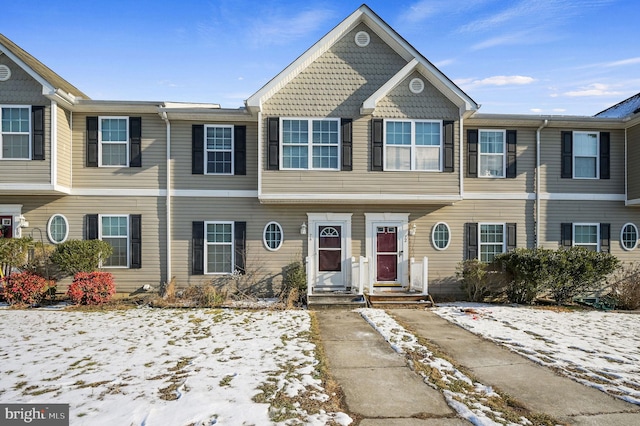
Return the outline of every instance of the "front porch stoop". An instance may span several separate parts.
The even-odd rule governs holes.
[[[362,295],[346,292],[314,292],[314,293],[307,295],[307,303],[308,309],[318,310],[327,309],[353,309],[367,306],[366,301]]]
[[[373,308],[416,308],[433,307],[435,304],[432,298],[429,294],[424,294],[412,292],[383,291],[372,294],[365,294],[369,306]]]

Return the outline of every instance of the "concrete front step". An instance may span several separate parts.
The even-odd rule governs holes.
[[[369,306],[376,308],[400,308],[404,307],[407,308],[430,307],[434,305],[432,298],[428,295],[409,293],[393,293],[390,292],[386,293],[382,293],[366,295]]]
[[[366,301],[362,295],[338,293],[322,293],[318,294],[307,295],[307,305],[309,309],[353,309],[361,307],[366,307]]]

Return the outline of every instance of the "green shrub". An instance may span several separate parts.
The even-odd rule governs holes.
[[[305,266],[301,260],[295,260],[288,265],[283,272],[282,295],[286,302],[287,307],[303,306],[306,300],[307,284],[307,279]]]
[[[27,263],[22,266],[22,270],[50,279],[56,280],[60,278],[64,277],[57,265],[52,261],[51,256],[55,250],[56,246],[39,242],[35,242],[29,249],[29,257]]]
[[[640,263],[631,263],[622,265],[611,278],[611,291],[610,296],[614,298],[615,302],[617,308],[631,310],[635,310],[640,308]]]
[[[619,264],[619,260],[609,253],[591,251],[582,247],[572,247],[568,249],[561,249],[550,253],[548,271],[549,279],[545,282],[545,287],[557,304],[562,304],[570,301],[579,294],[595,290],[602,285],[607,276],[616,270]]]
[[[550,267],[549,260],[554,252],[552,250],[540,248],[536,249],[515,248],[515,250],[495,256],[494,262],[498,270],[502,271],[504,277],[505,287],[505,294],[509,302],[521,304],[531,304],[538,296],[541,290],[545,285],[550,273],[549,268]]]
[[[27,262],[29,245],[30,246],[33,240],[27,236],[23,238],[0,238],[0,277],[3,270],[9,274],[13,268],[20,268]]]
[[[503,282],[502,275],[496,272],[491,265],[483,262],[477,259],[470,259],[459,263],[456,270],[456,275],[461,282],[461,288],[466,294],[468,301],[477,302],[483,302],[486,298],[498,296],[502,292]]]
[[[102,262],[108,258],[112,253],[113,249],[107,242],[100,240],[69,240],[56,246],[55,250],[51,256],[51,260],[59,267],[60,271],[67,275],[74,275],[79,272],[92,272],[100,268]]]

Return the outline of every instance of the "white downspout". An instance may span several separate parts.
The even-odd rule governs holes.
[[[50,119],[51,121],[50,130],[51,128],[50,142],[51,174],[51,186],[55,191],[57,184],[57,118],[57,102],[52,100],[51,103]]]
[[[171,253],[172,249],[172,227],[171,204],[171,196],[172,192],[171,181],[171,124],[168,118],[166,111],[161,111],[160,114],[166,125],[166,204],[166,251],[167,249],[166,257],[167,283],[172,279],[172,257]]]
[[[262,113],[261,109],[258,113],[258,123],[257,136],[258,142],[258,159],[257,163],[258,171],[258,180],[257,184],[258,186],[257,190],[258,198],[259,202],[262,194],[262,168],[263,156],[262,158],[263,152],[263,130]]]
[[[464,200],[464,180],[463,165],[464,161],[463,160],[464,145],[463,141],[464,135],[464,114],[462,108],[460,109],[459,132],[459,184],[460,198]]]
[[[627,176],[628,170],[628,145],[627,136],[628,128],[625,127],[625,133],[624,142],[625,146],[624,153],[625,151],[624,157],[625,161],[624,164],[624,175],[625,195],[625,205],[627,205],[629,197],[628,194],[628,174]]]
[[[543,123],[539,127],[536,132],[536,166],[535,171],[536,177],[534,190],[536,195],[535,208],[535,248],[539,248],[540,244],[540,208],[540,186],[541,178],[540,180],[541,154],[541,130],[548,125],[548,121],[546,118]]]

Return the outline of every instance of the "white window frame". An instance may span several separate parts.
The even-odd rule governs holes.
[[[480,178],[499,179],[506,178],[506,169],[507,165],[506,162],[507,152],[506,129],[478,129],[478,164],[477,162],[478,177]],[[502,154],[492,153],[482,153],[482,145],[481,141],[482,137],[482,133],[489,133],[487,132],[496,133],[501,133],[503,137],[503,150]],[[502,175],[500,176],[487,175],[482,173],[481,160],[484,155],[484,157],[493,156],[502,156]]]
[[[482,258],[482,246],[489,246],[498,245],[495,243],[482,243],[482,226],[502,226],[502,249],[501,253],[505,253],[507,248],[507,238],[506,231],[507,233],[506,223],[488,222],[482,222],[478,224],[478,235],[477,239],[478,243],[478,259],[483,262],[486,262]]]
[[[49,240],[54,244],[59,244],[67,240],[69,233],[69,224],[68,219],[63,215],[58,213],[54,213],[49,219],[47,223],[47,235]],[[53,221],[56,217],[62,218],[65,223],[66,229],[64,237],[60,241],[54,240],[51,228]]]
[[[433,247],[437,250],[442,251],[446,250],[449,246],[451,242],[451,230],[448,224],[444,222],[438,222],[433,226],[431,235]],[[436,229],[443,224],[446,228],[448,233],[448,238],[445,246],[443,247],[439,247],[436,243]]]
[[[572,246],[581,247],[592,247],[594,244],[576,243],[576,226],[594,226],[596,229],[596,242],[595,244],[597,253],[600,252],[600,223],[572,223]]]
[[[232,125],[214,124],[204,125],[204,139],[203,143],[204,155],[204,174],[209,175],[234,175],[235,172],[234,167],[235,160],[234,156],[235,150],[235,143],[234,126]],[[227,128],[231,130],[231,148],[227,150],[228,149],[207,149],[207,128]],[[208,172],[208,152],[230,152],[231,156],[231,162],[230,173],[226,173]]]
[[[282,226],[278,222],[270,221],[265,226],[263,232],[263,243],[266,249],[270,251],[275,251],[279,250],[282,246],[284,241],[284,234]],[[280,233],[280,239],[279,244],[275,248],[270,246],[267,240],[267,230],[271,225],[275,225]]]
[[[637,226],[633,223],[630,223],[630,222],[623,225],[620,232],[620,242],[623,249],[627,251],[631,251],[638,247],[638,238],[639,237],[638,230]],[[636,239],[632,247],[628,247],[626,246],[624,237],[625,229],[629,226],[633,227],[634,230],[636,235]]]
[[[32,137],[33,139],[32,130],[33,126],[32,119],[32,111],[30,105],[21,105],[1,104],[0,107],[0,160],[9,161],[17,161],[32,160]],[[27,133],[19,132],[3,132],[1,122],[2,110],[6,108],[8,109],[11,108],[28,109],[28,116],[29,120],[28,131],[28,157],[22,158],[3,158],[3,135],[24,135]]]
[[[414,172],[442,172],[443,168],[444,142],[443,144],[443,120],[417,120],[395,119],[387,119],[383,121],[384,127],[383,131],[384,145],[384,159],[383,170],[387,171]],[[440,143],[439,144],[439,162],[437,169],[416,169],[416,152],[418,148],[431,147],[435,148],[437,146],[431,145],[416,145],[416,123],[422,123],[439,124]],[[387,143],[387,127],[389,123],[411,123],[411,145],[393,145]],[[387,147],[410,147],[410,169],[396,169],[387,167],[386,157],[387,159]]]
[[[578,179],[595,180],[600,179],[599,173],[600,171],[600,132],[594,131],[573,131],[572,138],[572,175],[573,179]],[[595,156],[581,156],[576,156],[576,136],[581,134],[585,135],[584,134],[588,135],[592,134],[596,135],[596,152]],[[595,157],[596,161],[595,166],[595,177],[586,177],[576,176],[576,157],[581,158],[593,158]]]
[[[129,116],[98,116],[98,161],[99,167],[109,167],[116,168],[129,167],[130,161],[130,133]],[[102,141],[102,121],[106,119],[119,120],[125,120],[126,135],[126,139],[124,142],[120,141],[115,142],[113,141]],[[125,145],[125,164],[121,165],[103,165],[103,145]]]
[[[101,265],[102,268],[115,269],[126,269],[130,268],[130,261],[131,255],[130,250],[131,226],[130,215],[116,214],[98,214],[98,238],[103,241],[103,233],[102,218],[111,218],[115,217],[122,218],[126,218],[127,229],[126,242],[126,265],[111,266]],[[106,238],[124,238],[122,237],[117,237],[109,236]]]
[[[324,118],[292,117],[280,117],[279,140],[279,151],[280,149],[279,158],[281,170],[303,170],[326,171],[337,171],[341,170],[341,148],[342,144],[341,125],[339,118],[332,118],[328,117]],[[308,125],[307,132],[308,132],[307,151],[307,168],[294,168],[284,167],[284,147],[286,146],[284,143],[284,121],[307,121]],[[326,121],[332,121],[337,123],[337,134],[338,140],[337,144],[313,144],[313,123],[317,121],[323,122]],[[336,168],[317,168],[313,167],[313,146],[327,146],[331,147],[335,146],[337,149],[337,164]],[[292,146],[300,146],[304,144],[286,144]]]
[[[204,275],[229,275],[233,273],[236,265],[235,254],[235,223],[232,221],[204,221]],[[209,246],[213,245],[230,245],[231,249],[230,272],[209,272],[208,256]],[[207,226],[214,224],[231,225],[231,243],[209,243],[207,239]]]

